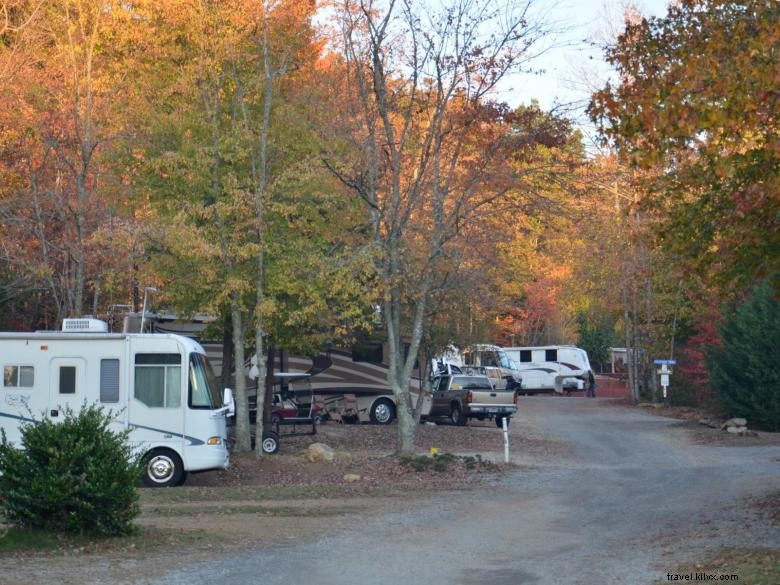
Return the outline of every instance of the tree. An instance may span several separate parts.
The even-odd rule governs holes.
[[[778,67],[777,40],[780,15],[775,2],[764,0],[684,0],[670,5],[667,16],[629,22],[616,44],[607,50],[608,60],[619,70],[619,84],[609,84],[594,95],[589,112],[601,130],[633,164],[661,169],[651,195],[666,217],[659,231],[669,249],[707,280],[729,293],[777,271],[780,257],[780,193],[778,149],[778,88],[776,74]]]
[[[398,402],[399,453],[412,452],[419,408],[411,399],[410,382],[424,332],[426,313],[436,282],[436,270],[448,257],[450,248],[467,219],[491,201],[501,197],[510,189],[504,161],[520,139],[508,131],[507,109],[487,102],[488,94],[508,71],[518,68],[528,60],[529,52],[545,33],[542,25],[530,21],[529,4],[470,0],[447,3],[437,11],[412,0],[342,0],[338,5],[346,72],[338,86],[337,99],[344,105],[325,132],[341,137],[323,157],[331,170],[366,206],[380,287],[383,324],[389,348],[389,383]]]
[[[0,39],[0,73],[4,89],[0,98],[0,177],[0,216],[7,238],[4,250],[19,280],[20,290],[44,290],[55,319],[81,313],[100,304],[101,276],[98,268],[107,240],[95,241],[95,233],[110,229],[118,206],[112,198],[114,184],[102,174],[106,169],[104,158],[109,144],[119,136],[122,118],[116,97],[127,85],[126,68],[133,52],[122,40],[121,30],[134,29],[127,4],[118,2],[59,0],[52,2],[1,2],[0,12],[6,19]]]
[[[767,281],[754,288],[752,295],[732,312],[728,312],[719,328],[722,344],[712,346],[708,354],[708,365],[712,383],[729,415],[745,417],[752,426],[771,431],[780,431],[780,374],[777,367],[777,348],[780,343],[780,304],[774,294],[773,288]]]
[[[258,370],[258,412],[264,409],[267,350],[278,346],[306,352],[318,351],[325,343],[343,333],[345,320],[361,321],[365,287],[360,277],[366,262],[351,260],[351,228],[356,221],[355,204],[341,197],[334,178],[316,162],[320,148],[304,117],[305,100],[293,97],[307,94],[307,85],[318,51],[310,21],[315,5],[301,2],[265,2],[251,5],[241,1],[194,4],[186,3],[151,6],[147,19],[154,24],[136,122],[145,137],[143,150],[125,153],[127,162],[137,157],[135,183],[149,200],[152,208],[154,251],[151,270],[159,275],[170,301],[182,311],[206,310],[228,315],[236,358],[237,450],[250,451],[250,431],[244,350],[254,348]],[[258,417],[256,435],[262,436],[263,418]],[[257,456],[262,456],[261,441],[256,441]]]

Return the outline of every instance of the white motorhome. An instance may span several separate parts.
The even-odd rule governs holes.
[[[144,458],[143,482],[152,487],[174,486],[184,482],[187,472],[226,468],[229,463],[227,424],[226,418],[235,412],[231,389],[225,389],[224,396],[218,391],[204,348],[191,339],[176,334],[142,334],[108,333],[104,322],[93,319],[65,319],[62,332],[0,333],[0,365],[3,370],[2,399],[0,403],[0,425],[11,443],[20,443],[20,423],[40,420],[44,417],[56,421],[63,419],[65,408],[77,412],[86,403],[98,403],[113,413],[115,430],[130,429],[129,441]]]
[[[559,393],[571,390],[582,390],[591,368],[587,354],[584,350],[575,346],[565,345],[552,345],[533,347],[509,347],[503,349],[511,359],[517,363],[522,381],[522,391],[528,393],[536,393],[553,391]]]

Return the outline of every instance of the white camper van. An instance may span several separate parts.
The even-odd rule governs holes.
[[[84,403],[99,403],[114,414],[116,429],[132,429],[128,439],[144,457],[145,465],[142,478],[145,484],[154,487],[174,486],[184,482],[187,472],[227,468],[229,461],[226,417],[234,415],[234,404],[230,388],[220,395],[203,348],[191,339],[173,334],[123,334],[107,333],[107,324],[94,319],[65,319],[62,332],[0,333],[0,365],[3,370],[2,398],[0,402],[0,426],[13,444],[20,441],[20,422],[40,420],[43,416],[55,421],[62,420],[66,407],[78,412]]]
[[[564,345],[552,345],[535,347],[511,347],[503,349],[511,359],[517,363],[522,381],[522,392],[531,393],[537,393],[554,391],[558,393],[571,390],[583,390],[588,373],[591,368],[587,354],[583,349],[574,346]]]

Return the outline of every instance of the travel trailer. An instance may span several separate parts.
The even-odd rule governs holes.
[[[185,481],[188,472],[227,468],[229,463],[227,417],[234,415],[234,403],[231,390],[219,391],[203,347],[190,338],[173,334],[143,334],[109,333],[105,321],[86,319],[64,319],[62,332],[0,333],[0,365],[3,369],[2,401],[0,405],[0,425],[11,443],[20,444],[20,424],[44,419],[62,420],[66,409],[76,412],[86,403],[98,403],[113,413],[115,430],[130,429],[129,440],[144,460],[143,482],[150,487],[165,487],[179,485]]]
[[[503,348],[506,353],[518,366],[522,380],[522,387],[521,392],[530,393],[554,392],[561,393],[565,391],[582,390],[591,368],[587,354],[583,349],[568,345],[551,345],[535,347],[513,347]]]

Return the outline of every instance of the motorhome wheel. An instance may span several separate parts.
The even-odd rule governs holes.
[[[372,405],[370,413],[370,418],[373,423],[383,425],[389,424],[395,419],[395,407],[391,401],[387,399],[379,399]]]
[[[184,473],[183,464],[179,455],[168,449],[158,449],[149,453],[145,459],[142,478],[143,483],[149,487],[171,487],[179,485],[184,481]]]

